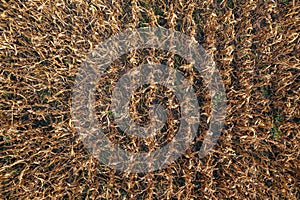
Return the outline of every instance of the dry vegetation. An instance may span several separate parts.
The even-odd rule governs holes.
[[[254,1],[246,0],[209,0],[205,1],[185,0],[166,1],[162,0],[107,1],[103,0],[75,1],[35,1],[1,0],[0,7],[0,149],[0,199],[209,199],[300,199],[299,183],[300,175],[299,137],[300,103],[299,95],[300,45],[300,3],[295,0]],[[70,109],[72,89],[76,73],[85,57],[95,46],[111,36],[127,28],[147,27],[145,26],[160,26],[181,32],[193,37],[212,55],[223,78],[226,89],[228,102],[227,115],[224,130],[214,150],[203,159],[199,159],[197,152],[201,143],[201,135],[195,140],[194,145],[179,159],[165,169],[145,174],[132,174],[115,171],[100,163],[86,150],[77,135],[71,121]],[[142,145],[141,141],[130,138],[122,142],[125,138],[111,134],[111,139],[121,142],[123,147],[135,151],[133,147]],[[107,80],[118,78],[118,69],[134,56],[130,54],[114,63],[115,73],[107,74]],[[135,58],[140,63],[156,58],[156,51],[141,51]],[[185,62],[165,52],[165,57],[169,57],[168,64],[175,66]],[[205,102],[205,94],[198,92],[200,99]],[[201,87],[201,81],[195,83],[195,87]],[[104,103],[108,103],[109,99],[99,99]],[[203,123],[201,127],[204,132],[207,126]]]

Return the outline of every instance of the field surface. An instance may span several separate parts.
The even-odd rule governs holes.
[[[84,1],[70,0],[38,1],[14,0],[0,0],[0,199],[189,199],[280,199],[295,200],[300,199],[300,125],[300,3],[296,0],[222,0],[207,0],[203,1],[189,0],[147,0],[119,1],[95,0]],[[77,73],[89,54],[100,44],[112,36],[128,29],[133,29],[143,27],[161,27],[183,33],[197,41],[213,59],[225,86],[227,102],[225,124],[217,143],[211,152],[203,158],[199,158],[198,153],[203,140],[203,134],[198,134],[193,143],[180,157],[165,168],[146,173],[133,173],[118,171],[100,162],[87,150],[74,125],[71,114],[72,94]],[[103,115],[103,109],[109,106],[112,84],[124,71],[142,63],[165,63],[193,79],[202,111],[199,133],[205,134],[208,128],[209,115],[211,111],[209,94],[199,76],[184,70],[185,60],[171,53],[152,49],[146,49],[129,53],[113,62],[103,79],[99,80],[97,104],[99,104],[97,116],[100,124],[106,128],[109,139],[130,152],[152,151],[170,142],[174,135],[166,133],[150,139],[138,139],[118,132],[108,126],[113,124],[113,118],[108,110]],[[170,99],[174,97],[165,87],[151,88],[140,88],[132,100],[131,112],[133,118],[137,118],[139,123],[144,123],[148,118],[141,118],[142,114],[147,112],[133,103],[147,100],[141,91],[145,91],[150,95],[166,96]],[[168,119],[169,129],[178,125],[172,119]],[[135,113],[140,108],[143,112]]]

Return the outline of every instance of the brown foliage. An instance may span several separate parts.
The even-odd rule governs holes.
[[[204,1],[184,0],[165,1],[161,0],[109,1],[105,0],[75,1],[66,0],[44,1],[1,0],[0,7],[0,146],[0,199],[169,199],[300,199],[299,184],[300,175],[299,166],[299,120],[300,116],[299,81],[300,3],[296,0],[259,1],[213,0]],[[75,75],[85,57],[95,46],[111,36],[127,28],[136,28],[146,26],[160,26],[181,32],[193,37],[212,55],[223,78],[226,88],[228,103],[225,128],[214,150],[203,159],[199,159],[196,151],[201,143],[197,142],[179,159],[165,169],[145,174],[133,174],[118,172],[98,162],[84,147],[72,125],[70,112],[71,96]],[[131,149],[141,141],[133,139],[127,148]]]

